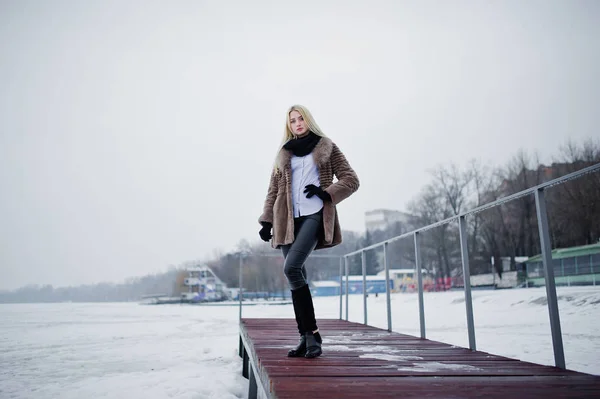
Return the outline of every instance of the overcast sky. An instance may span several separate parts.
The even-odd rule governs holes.
[[[60,286],[110,281],[157,272],[189,260],[205,258],[216,250],[231,251],[241,239],[258,241],[259,217],[266,192],[271,165],[283,132],[286,108],[297,102],[308,107],[324,132],[340,146],[360,177],[361,189],[338,207],[343,229],[364,231],[364,211],[376,208],[403,209],[429,180],[428,170],[437,164],[477,158],[490,165],[501,165],[520,148],[538,152],[545,163],[569,137],[578,141],[597,135],[600,121],[600,1],[293,1],[0,1],[0,289],[12,289],[32,283]]]

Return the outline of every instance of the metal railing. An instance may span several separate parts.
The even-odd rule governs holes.
[[[352,252],[345,254],[340,263],[340,319],[342,319],[342,308],[343,296],[341,272],[345,264],[345,284],[346,306],[345,320],[349,319],[349,278],[348,257],[360,254],[362,259],[364,324],[368,324],[367,309],[366,263],[366,251],[378,248],[383,246],[386,284],[386,295],[388,331],[392,331],[391,303],[389,277],[389,244],[398,240],[410,237],[414,238],[415,264],[417,275],[418,299],[421,338],[426,338],[424,308],[421,247],[420,242],[423,232],[458,220],[464,285],[465,299],[469,344],[470,350],[476,350],[476,342],[471,291],[468,240],[466,224],[466,217],[526,196],[533,194],[535,198],[537,217],[545,279],[546,292],[554,354],[555,365],[560,368],[566,369],[553,266],[545,194],[545,190],[549,188],[600,170],[600,163],[508,196],[460,214]]]
[[[555,363],[556,367],[566,368],[565,361],[558,307],[553,263],[552,259],[545,194],[545,190],[549,188],[600,170],[600,163],[536,186],[502,198],[440,221],[343,255],[311,254],[311,258],[340,258],[339,273],[340,278],[339,303],[339,320],[343,319],[344,298],[345,294],[345,320],[349,320],[349,264],[348,257],[360,254],[362,265],[362,285],[364,324],[368,324],[367,304],[366,251],[383,247],[386,285],[387,330],[392,332],[392,323],[390,281],[390,257],[389,244],[396,241],[412,237],[414,242],[415,264],[417,279],[420,332],[420,337],[426,339],[422,268],[421,239],[424,232],[446,224],[458,221],[466,310],[469,346],[470,350],[476,350],[476,341],[471,291],[469,255],[466,217],[470,216],[532,194],[535,198],[538,227],[539,232],[551,331]],[[239,279],[239,318],[242,319],[243,283],[243,277],[244,253],[238,253],[240,270]],[[257,256],[276,257],[283,258],[281,254],[270,253]]]

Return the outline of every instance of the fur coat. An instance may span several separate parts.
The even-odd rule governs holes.
[[[359,189],[359,179],[338,147],[329,138],[323,137],[312,151],[313,157],[319,172],[320,187],[331,195],[332,201],[324,201],[323,214],[323,231],[319,239],[316,249],[332,247],[342,242],[341,228],[335,206]],[[291,186],[291,151],[282,148],[277,157],[277,166],[272,173],[262,214],[259,218],[259,222],[267,222],[273,224],[273,237],[271,241],[272,248],[278,248],[283,245],[291,244],[294,240],[294,224]],[[334,177],[338,178],[336,182],[333,181]]]

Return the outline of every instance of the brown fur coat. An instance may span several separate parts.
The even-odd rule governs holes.
[[[336,209],[336,205],[351,195],[359,188],[359,179],[338,147],[328,138],[323,137],[312,151],[314,160],[318,167],[320,184],[322,188],[330,194],[332,202],[325,201],[323,211],[323,224],[324,230],[318,243],[316,249],[332,247],[342,242],[341,229]],[[291,244],[294,240],[294,225],[291,186],[291,151],[281,149],[277,158],[277,167],[272,173],[266,198],[264,203],[263,212],[259,218],[259,222],[268,222],[273,224],[273,237],[271,243],[273,248],[277,248],[283,245]],[[334,177],[338,178],[336,182],[332,181]]]

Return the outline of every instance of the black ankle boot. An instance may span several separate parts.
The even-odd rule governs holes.
[[[295,348],[288,351],[288,357],[304,357],[306,353],[307,346],[306,345],[306,339],[305,335],[302,335],[298,344]]]
[[[306,358],[314,358],[320,356],[322,353],[321,342],[318,341],[315,336],[312,332],[308,332],[305,334],[306,340],[306,352],[304,356]]]
[[[300,340],[298,344],[295,348],[288,351],[288,357],[303,357],[306,352],[306,346],[305,331],[302,324],[302,319],[301,310],[299,305],[298,292],[296,289],[291,291],[292,296],[293,306],[298,329],[300,336]]]

